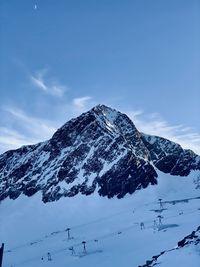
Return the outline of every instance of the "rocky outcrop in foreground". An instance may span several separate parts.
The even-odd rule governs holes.
[[[165,264],[165,260],[163,260],[163,255],[167,256],[168,257],[172,256],[173,257],[175,255],[171,255],[172,253],[180,250],[184,248],[188,248],[190,246],[199,246],[200,244],[200,225],[195,232],[194,230],[192,233],[185,237],[180,241],[178,243],[176,247],[172,249],[164,251],[157,255],[153,256],[151,260],[147,260],[145,265],[139,266],[137,267],[152,267],[156,265],[162,266],[163,261]],[[176,260],[175,258],[174,261]]]

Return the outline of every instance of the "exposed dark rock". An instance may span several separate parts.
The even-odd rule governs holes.
[[[191,170],[200,170],[200,156],[196,155],[193,151],[189,150],[185,150],[179,145],[162,137],[154,136],[143,134],[142,139],[145,145],[149,151],[151,156],[151,158],[155,166],[161,171],[166,173],[170,173],[171,175],[186,176],[190,173]]]

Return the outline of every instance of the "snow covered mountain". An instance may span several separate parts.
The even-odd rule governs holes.
[[[180,145],[166,139],[160,137],[147,135],[139,132],[133,123],[126,115],[108,107],[103,105],[98,105],[89,111],[76,118],[71,120],[58,129],[50,140],[35,145],[25,146],[16,150],[12,150],[5,153],[0,156],[0,201],[6,198],[17,199],[22,193],[27,196],[31,196],[40,191],[42,192],[42,199],[45,203],[57,200],[63,197],[71,197],[80,193],[86,195],[92,194],[96,189],[101,196],[122,198],[128,193],[132,193],[142,188],[146,188],[150,184],[152,185],[157,184],[157,169],[165,173],[170,173],[171,175],[186,176],[193,170],[200,170],[200,157],[190,150],[183,150]]]
[[[199,247],[200,197],[199,193],[200,185],[200,157],[191,151],[182,149],[180,145],[166,139],[141,133],[136,128],[131,120],[124,114],[103,105],[98,105],[89,111],[76,118],[71,120],[58,129],[50,140],[37,144],[6,152],[0,156],[0,222],[0,241],[5,242],[5,251],[3,261],[3,267],[36,267],[63,267],[67,266],[76,267],[124,267],[153,266],[158,264],[162,267],[200,267]],[[86,251],[82,245],[86,244]]]

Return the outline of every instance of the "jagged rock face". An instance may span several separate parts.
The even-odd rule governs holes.
[[[166,139],[160,137],[143,134],[142,137],[143,142],[149,151],[150,152],[150,156],[154,164],[160,171],[174,175],[187,176],[193,168],[194,171],[195,170],[199,170],[200,168],[200,157],[190,150],[184,150],[180,145]]]
[[[160,149],[159,140],[152,144],[152,138],[140,133],[136,128],[133,123],[126,115],[105,106],[100,105],[78,117],[69,121],[59,129],[56,132],[50,140],[36,145],[26,146],[16,150],[9,151],[0,156],[0,198],[1,200],[7,197],[14,199],[18,197],[21,193],[30,196],[39,191],[42,191],[43,201],[46,202],[57,200],[61,197],[66,196],[70,197],[80,193],[87,195],[93,193],[96,189],[100,195],[110,197],[116,196],[120,198],[128,193],[132,193],[136,190],[147,187],[150,184],[157,184],[157,174],[151,162],[152,160],[156,167],[165,172],[169,172],[173,174],[186,175],[193,169],[197,168],[197,157],[193,152],[184,150],[179,145],[175,144],[172,154],[173,160],[168,160],[167,156],[171,150],[171,142],[165,139],[161,139],[160,143],[166,142],[165,153]],[[187,170],[185,168],[187,161]]]
[[[181,248],[186,246],[190,244],[194,244],[196,245],[200,243],[200,226],[198,226],[197,230],[192,232],[192,233],[185,237],[180,241],[179,241],[177,245],[178,245],[178,248]]]

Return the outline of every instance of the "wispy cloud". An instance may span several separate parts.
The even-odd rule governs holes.
[[[32,135],[37,136],[41,138],[45,136],[49,136],[56,130],[52,125],[51,127],[52,122],[38,118],[37,118],[30,116],[23,111],[23,110],[6,106],[8,107],[4,107],[4,109],[7,113],[11,114],[14,118],[18,120],[19,123],[21,123],[21,126],[31,132]]]
[[[37,142],[38,140],[33,138],[29,138],[29,137],[23,135],[17,131],[4,127],[0,127],[0,153],[6,151],[10,149],[14,149],[22,146],[26,144],[33,144]]]
[[[2,108],[12,122],[12,126],[6,126],[0,127],[0,153],[5,151],[9,149],[14,149],[19,147],[23,145],[32,144],[43,141],[51,137],[54,132],[55,132],[57,127],[54,126],[54,123],[40,118],[36,118],[26,114],[23,110],[8,106]]]
[[[81,108],[85,108],[86,105],[88,101],[92,99],[92,97],[88,96],[83,96],[85,97],[74,98],[73,101],[74,106],[81,109]]]
[[[30,75],[30,77],[29,77],[33,85],[37,88],[41,90],[47,94],[59,97],[63,96],[65,92],[68,88],[66,86],[62,85],[56,80],[51,78],[52,79],[47,78],[47,73],[48,73],[47,69],[43,69],[39,71],[37,71],[35,75]]]
[[[75,98],[72,100],[72,107],[75,113],[79,113],[84,111],[88,109],[93,106],[95,102],[93,101],[91,96],[85,96],[81,97]]]
[[[3,109],[9,119],[12,123],[9,125],[0,125],[0,153],[1,153],[9,149],[14,149],[23,145],[32,144],[46,140],[51,137],[58,127],[60,127],[68,118],[61,118],[62,122],[56,120],[54,121],[44,120],[44,119],[31,116],[22,110],[11,106],[5,106]],[[124,112],[132,119],[138,130],[151,135],[161,136],[178,143],[184,148],[191,149],[200,155],[200,133],[197,133],[194,129],[180,125],[172,125],[161,117],[160,115],[155,113],[148,115],[141,110],[134,111],[126,111]],[[83,96],[72,100],[67,109],[69,114],[71,111],[71,115],[78,115],[82,112],[87,110],[97,103],[89,96]]]
[[[12,106],[4,106],[0,109],[5,113],[4,116],[12,123],[5,123],[0,125],[0,153],[10,149],[15,149],[23,145],[33,144],[49,139],[57,129],[69,119],[74,116],[80,115],[84,111],[88,110],[93,104],[92,97],[84,96],[85,97],[75,98],[68,102],[65,108],[61,108],[62,112],[59,116],[59,120],[50,121],[32,116],[23,110]],[[37,83],[41,88],[45,88],[45,84],[41,83]],[[67,117],[64,116],[65,112],[67,112]],[[59,107],[56,108],[59,109]]]
[[[132,111],[126,112],[129,117],[131,118],[138,129],[139,130],[147,134],[160,136],[168,139],[180,144],[183,148],[190,149],[191,149],[198,154],[200,154],[200,133],[198,133],[193,129],[189,127],[187,127],[183,125],[172,125],[161,117],[159,114],[155,113],[148,115],[146,115],[143,111],[139,110],[140,111]]]

